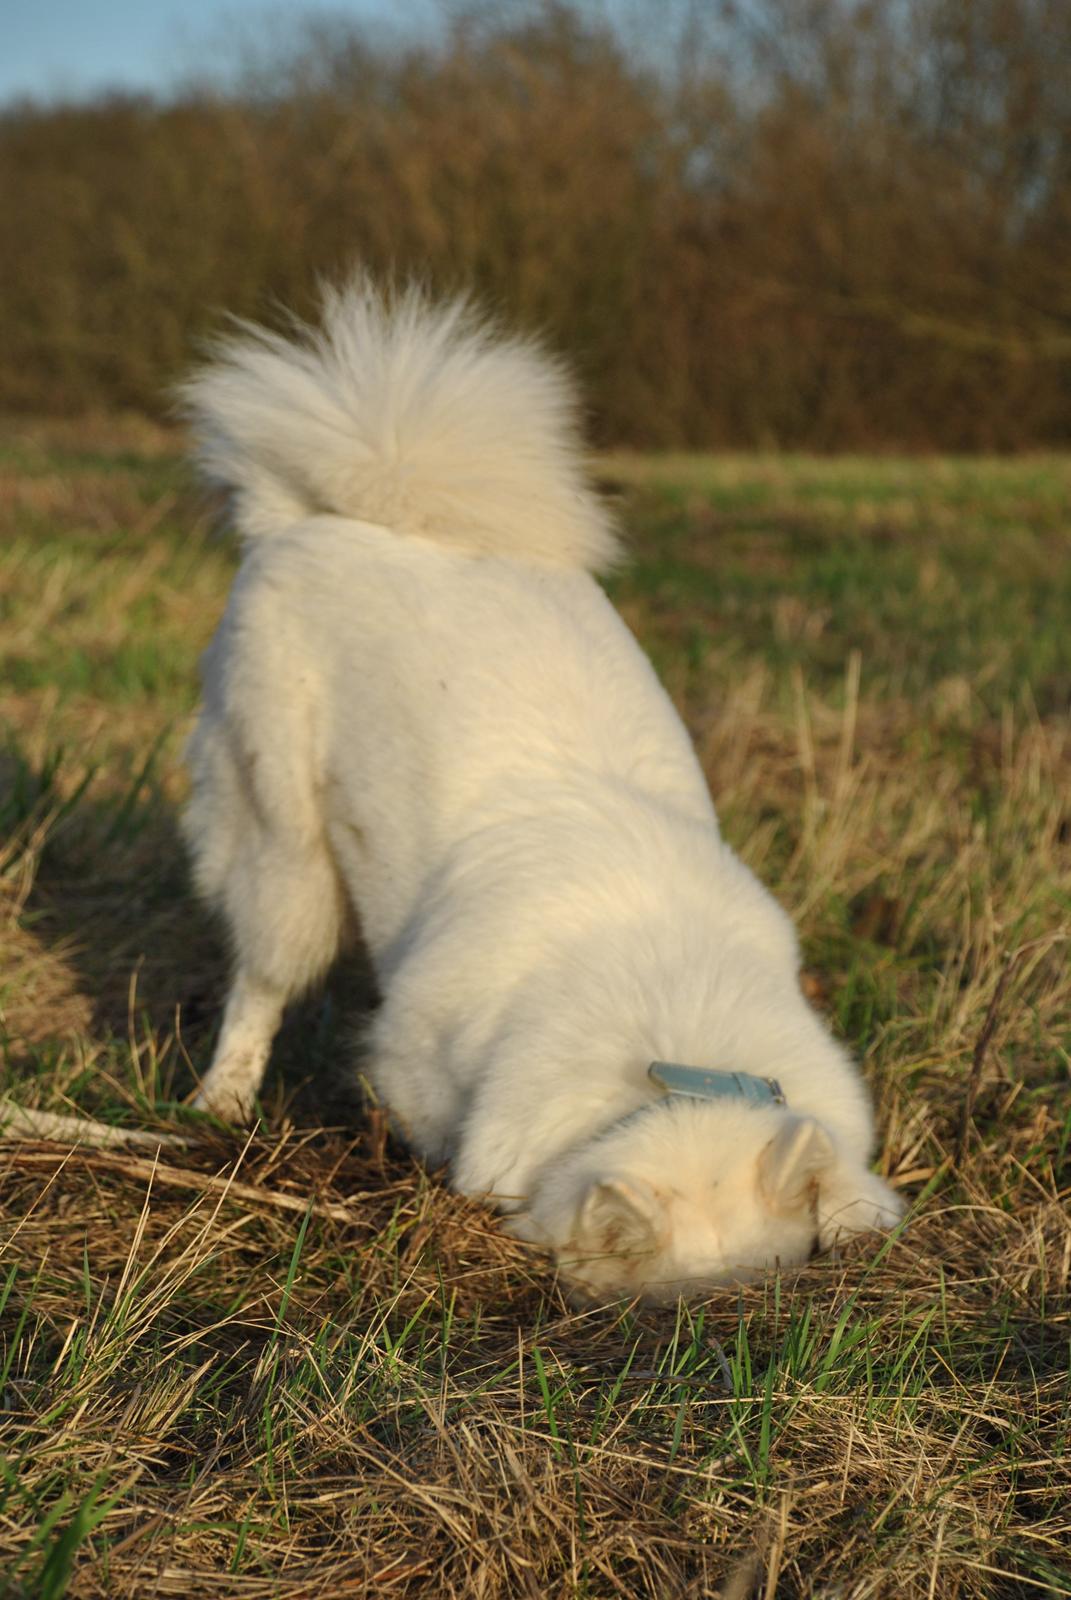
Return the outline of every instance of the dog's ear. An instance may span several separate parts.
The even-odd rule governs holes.
[[[654,1188],[641,1179],[612,1178],[593,1183],[580,1206],[576,1232],[576,1242],[585,1254],[618,1258],[644,1257],[658,1248],[663,1230],[664,1211]]]
[[[822,1177],[834,1165],[835,1153],[831,1137],[814,1118],[792,1118],[762,1150],[758,1159],[758,1179],[760,1191],[774,1212],[789,1213],[802,1209],[816,1193]]]

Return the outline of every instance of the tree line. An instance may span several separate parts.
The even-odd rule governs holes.
[[[425,35],[385,37],[351,20],[320,18],[282,46],[159,97],[110,96],[90,103],[9,105],[0,116],[0,318],[7,357],[0,368],[0,408],[49,413],[116,407],[166,410],[169,389],[224,311],[273,321],[282,306],[311,314],[318,284],[358,261],[380,272],[418,273],[437,289],[468,288],[515,323],[541,329],[580,369],[598,442],[642,447],[987,450],[1065,446],[1071,434],[1071,6],[1062,0],[754,0],[594,9],[577,1],[453,11]]]

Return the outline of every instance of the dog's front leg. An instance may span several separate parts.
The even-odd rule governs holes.
[[[210,1111],[225,1120],[236,1123],[248,1121],[266,1068],[272,1042],[281,1020],[285,997],[280,991],[253,978],[249,973],[238,971],[226,1005],[219,1041],[210,1067],[202,1081],[193,1103],[198,1108]]]

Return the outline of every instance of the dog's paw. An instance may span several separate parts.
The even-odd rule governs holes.
[[[818,1188],[819,1240],[822,1247],[827,1248],[838,1241],[856,1234],[874,1231],[888,1232],[900,1222],[906,1211],[906,1203],[883,1179],[868,1171],[859,1170],[855,1172],[840,1170],[826,1186]]]
[[[252,1121],[255,1110],[256,1086],[237,1078],[219,1074],[209,1071],[191,1102],[194,1109],[208,1112],[222,1121],[237,1126],[245,1125]]]

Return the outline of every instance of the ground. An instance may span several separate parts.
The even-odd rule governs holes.
[[[100,1597],[633,1596],[1071,1596],[1069,1069],[1071,460],[601,459],[597,471],[627,527],[634,559],[610,587],[688,720],[730,839],[799,919],[810,995],[862,1061],[879,1109],[883,1168],[914,1204],[904,1231],[758,1287],[672,1310],[569,1308],[546,1261],[502,1236],[492,1217],[414,1163],[361,1101],[356,1066],[368,975],[346,970],[288,1020],[265,1093],[266,1126],[251,1139],[200,1123],[181,1103],[209,1057],[227,970],[219,931],[192,898],[176,825],[198,656],[223,605],[235,552],[191,487],[176,437],[131,418],[4,428],[0,501],[0,1003],[5,1093],[22,1105],[199,1137],[192,1147],[89,1150],[40,1141],[0,1141],[0,1596]]]

